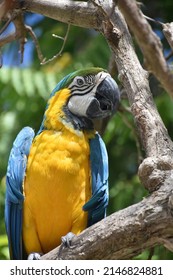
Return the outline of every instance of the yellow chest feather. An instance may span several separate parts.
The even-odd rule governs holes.
[[[88,138],[82,132],[80,136],[68,131],[62,133],[46,130],[39,134],[35,139],[32,145],[28,161],[26,177],[24,184],[25,203],[24,204],[24,219],[23,236],[27,252],[34,251],[39,251],[46,252],[59,245],[61,236],[71,231],[76,234],[80,233],[87,226],[87,214],[82,210],[82,206],[88,201],[91,196],[89,157],[89,149]],[[37,238],[33,238],[34,233]],[[37,243],[35,239],[39,239]]]

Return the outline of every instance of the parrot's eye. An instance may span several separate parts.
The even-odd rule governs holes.
[[[81,86],[84,84],[84,80],[80,78],[77,79],[77,83],[80,87]]]

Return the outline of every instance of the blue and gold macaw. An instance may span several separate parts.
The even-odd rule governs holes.
[[[6,182],[6,194],[5,219],[11,259],[22,259],[34,252],[41,254],[46,253],[60,244],[62,236],[67,235],[70,231],[74,234],[78,234],[87,227],[99,221],[105,217],[106,210],[108,203],[108,161],[106,149],[103,141],[99,135],[94,129],[92,120],[104,118],[116,111],[120,98],[118,87],[116,83],[106,71],[100,68],[89,68],[91,69],[80,70],[70,74],[59,82],[51,94],[48,102],[40,129],[35,137],[33,128],[25,127],[20,131],[15,140],[10,154],[7,171]]]

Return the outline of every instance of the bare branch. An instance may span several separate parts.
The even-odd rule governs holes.
[[[0,4],[0,21],[2,19],[5,13],[5,9],[6,11],[5,6],[5,0],[1,3]]]
[[[11,33],[6,36],[0,38],[0,47],[4,46],[4,45],[9,43],[15,40],[16,38],[15,32],[13,33]]]
[[[138,43],[141,48],[148,65],[149,65],[149,69],[156,77],[161,83],[163,87],[167,90],[169,94],[173,97],[173,75],[169,69],[165,60],[162,50],[162,46],[160,40],[152,30],[150,26],[137,5],[136,0],[122,0],[118,2],[118,4],[121,10],[124,15],[127,22],[134,34]]]
[[[46,64],[50,62],[59,57],[62,53],[64,49],[68,36],[70,28],[70,24],[68,24],[67,30],[64,38],[57,35],[53,34],[53,36],[62,40],[63,40],[63,43],[59,52],[51,58],[47,60],[41,62],[42,65]]]
[[[13,18],[11,18],[13,17],[9,18],[2,28],[1,27],[0,34],[0,35],[4,32],[11,22],[12,22]]]
[[[145,18],[149,21],[153,22],[154,23],[162,26],[162,22],[159,21],[147,16],[143,14],[144,18]],[[141,13],[142,13],[142,12],[141,11]]]
[[[13,7],[14,3],[14,1],[10,0],[2,0],[0,4],[0,20],[4,18],[7,12]]]
[[[50,18],[69,24],[87,28],[96,28],[96,30],[99,26],[97,15],[95,14],[96,10],[90,2],[91,1],[85,2],[78,1],[62,0],[25,0],[24,5],[24,6],[27,10],[32,12],[41,14]]]
[[[148,20],[153,22],[162,26],[163,30],[163,32],[172,50],[173,50],[173,22],[169,23],[163,23],[157,20],[151,18],[145,15],[143,16]]]
[[[15,40],[18,40],[19,42],[20,51],[21,55],[21,63],[23,62],[24,50],[25,44],[27,41],[26,36],[27,32],[29,33],[35,44],[38,56],[38,57],[40,60],[40,62],[43,62],[44,60],[39,44],[38,40],[34,32],[31,27],[24,24],[23,16],[23,12],[22,9],[19,8],[15,10],[15,11],[7,21],[3,27],[0,31],[0,33],[4,32],[7,27],[8,27],[9,23],[13,21],[13,22],[15,26],[15,31],[12,33],[5,36],[2,36],[0,39],[0,47]]]
[[[44,58],[42,53],[40,47],[38,40],[35,34],[30,26],[25,25],[26,30],[27,30],[30,35],[32,39],[35,44],[36,49],[38,56],[39,59],[41,63],[43,63],[45,59]]]

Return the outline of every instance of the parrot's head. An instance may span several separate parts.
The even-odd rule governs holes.
[[[85,117],[91,120],[96,119],[104,118],[112,114],[117,108],[120,99],[120,95],[118,87],[116,83],[109,73],[102,69],[96,68],[92,68],[94,69],[82,70],[77,71],[75,75],[70,82],[68,86],[71,92],[71,94],[66,105],[70,112],[80,117]]]
[[[88,68],[90,69],[80,70],[76,71],[68,75],[63,79],[59,82],[51,94],[50,99],[55,98],[56,95],[58,95],[56,102],[52,102],[53,104],[57,103],[57,105],[61,103],[61,108],[63,115],[60,114],[60,118],[61,118],[63,122],[72,123],[74,128],[81,129],[88,129],[92,126],[92,122],[96,119],[101,119],[111,115],[116,111],[119,104],[120,98],[120,93],[117,84],[107,71],[101,68]],[[50,106],[50,100],[48,103],[48,109]],[[65,94],[67,96],[64,98]]]

